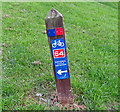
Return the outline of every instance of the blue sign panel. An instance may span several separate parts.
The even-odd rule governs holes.
[[[59,38],[61,39],[55,39],[51,41],[51,45],[53,58],[55,69],[55,71],[57,79],[64,79],[69,78],[68,69],[67,60],[65,46],[64,38]]]
[[[55,36],[55,29],[49,29],[47,30],[48,36],[48,37]]]

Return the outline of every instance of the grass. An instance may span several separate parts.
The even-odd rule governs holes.
[[[2,57],[1,59],[2,50],[0,46],[0,111],[2,111],[2,59],[1,61]],[[1,11],[2,7],[2,3],[0,1],[0,44],[1,46],[2,34],[2,18],[1,20],[2,16],[2,9]]]
[[[44,95],[44,98],[48,99],[55,90],[56,89],[52,67],[51,59],[47,36],[43,32],[46,28],[45,24],[44,19],[49,10],[53,7],[63,14],[64,27],[69,30],[65,33],[66,37],[66,44],[68,55],[68,62],[70,71],[71,79],[71,85],[74,98],[74,103],[84,104],[88,110],[105,110],[110,109],[118,110],[118,3],[34,3],[11,3],[2,3],[2,10],[3,14],[2,23],[2,44],[3,49],[2,54],[2,107],[3,110],[41,110],[50,109],[54,110],[59,109],[55,106],[53,107],[49,106],[49,102],[47,103],[42,102],[36,97],[36,93],[40,93]],[[40,66],[31,64],[35,61],[41,62]],[[7,13],[8,17],[4,17]]]

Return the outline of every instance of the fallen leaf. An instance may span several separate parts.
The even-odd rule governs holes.
[[[6,18],[9,17],[9,16],[10,15],[6,14],[2,17]]]
[[[57,94],[52,94],[53,97],[57,96],[55,95]]]
[[[71,42],[67,41],[68,44],[71,44],[69,43]]]
[[[65,29],[65,31],[68,31],[68,29]]]
[[[48,32],[44,31],[43,30],[43,34],[46,34]]]
[[[96,11],[93,11],[93,13],[96,13]]]
[[[74,108],[84,110],[86,109],[86,106],[84,105],[73,104],[74,106]]]
[[[40,93],[36,93],[36,97],[37,96],[41,97],[43,95]]]
[[[1,44],[5,47],[6,45],[6,43]]]
[[[107,108],[106,110],[111,110],[111,108]]]
[[[76,104],[74,104],[74,108],[78,108],[80,107]]]
[[[21,12],[25,12],[27,10],[24,9],[22,10],[21,11]]]
[[[37,61],[33,61],[35,62],[32,62],[32,64],[37,65],[37,64],[41,65],[41,62]]]
[[[102,8],[103,6],[104,8],[103,4],[100,4]]]
[[[39,99],[45,102],[47,102],[47,100],[42,98]]]
[[[8,60],[10,60],[6,55],[6,60],[10,61]]]
[[[30,99],[28,95],[27,97],[28,101]]]
[[[15,5],[14,3],[14,6],[18,6],[17,2]]]
[[[84,110],[86,109],[86,106],[84,105],[82,105],[78,107],[81,109]]]
[[[65,105],[63,106],[68,109],[69,108],[69,104],[67,104]]]
[[[56,106],[61,108],[63,106],[60,104],[56,104]]]
[[[8,28],[8,30],[12,30],[12,28]]]

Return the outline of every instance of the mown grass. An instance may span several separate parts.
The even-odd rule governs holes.
[[[64,27],[69,30],[65,33],[66,35],[66,39],[68,56],[68,60],[71,78],[71,85],[75,103],[83,104],[89,109],[95,110],[118,109],[118,44],[118,3],[66,3],[32,3],[2,3],[3,18],[2,19],[2,41],[3,45],[2,60],[2,110],[30,110],[59,109],[56,107],[50,107],[48,102],[48,106],[37,99],[35,94],[38,93],[44,94],[45,97],[50,96],[55,90],[55,84],[49,48],[48,43],[47,35],[43,34],[43,31],[46,29],[44,19],[46,15],[52,7],[56,9],[63,14]],[[41,62],[40,66],[31,64],[35,61]],[[3,17],[6,13],[9,17]]]
[[[2,50],[0,46],[0,111],[2,111],[2,59],[1,61]],[[2,3],[0,1],[0,44],[1,46],[2,34]]]

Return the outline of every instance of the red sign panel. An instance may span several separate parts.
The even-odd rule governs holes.
[[[57,50],[53,50],[54,56],[54,58],[58,58],[65,57],[65,54],[64,49],[55,49]]]
[[[62,27],[58,27],[60,28],[55,28],[55,31],[56,35],[63,35],[63,31]]]

